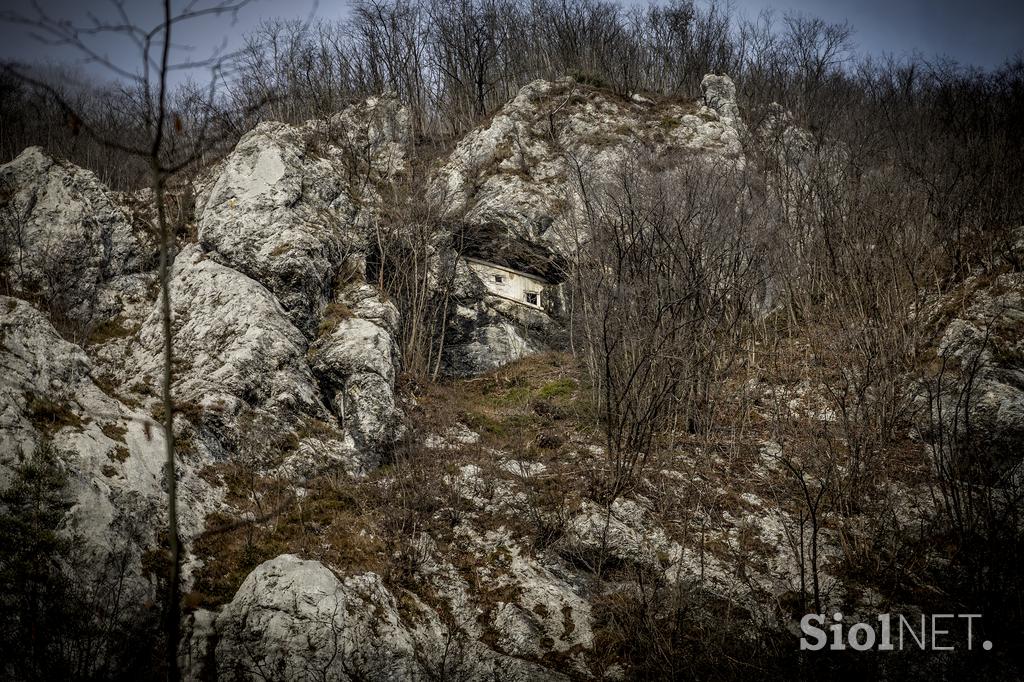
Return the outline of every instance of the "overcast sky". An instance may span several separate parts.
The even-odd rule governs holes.
[[[855,29],[855,40],[860,51],[867,54],[893,53],[900,56],[917,52],[927,57],[948,56],[964,64],[985,67],[995,67],[1024,51],[1024,0],[734,0],[733,4],[740,13],[753,17],[762,9],[772,8],[780,15],[788,11],[815,15],[832,22],[848,20]],[[239,13],[233,25],[228,19],[202,19],[191,22],[175,38],[180,57],[204,58],[221,45],[237,46],[241,36],[265,18],[282,17],[306,18],[312,15],[323,18],[345,17],[349,2],[327,0],[253,0]],[[67,61],[68,52],[34,41],[26,27],[0,22],[0,59],[15,59],[21,61]],[[116,19],[111,0],[37,0],[51,16],[84,21],[90,12],[102,19]],[[95,48],[115,62],[134,65],[137,61],[135,48],[125,39],[107,35]],[[151,26],[159,19],[159,0],[125,0],[131,19],[140,25]],[[5,9],[32,13],[31,0],[0,0]],[[176,0],[177,7],[185,0]]]

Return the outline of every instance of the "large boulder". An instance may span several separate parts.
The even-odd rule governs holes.
[[[193,616],[185,656],[187,678],[196,679],[250,680],[254,678],[351,680],[458,679],[550,680],[562,677],[538,665],[496,653],[450,629],[412,593],[389,590],[379,575],[372,572],[340,578],[320,562],[303,560],[293,555],[281,555],[258,566],[244,581],[232,601],[218,613],[200,612]]]
[[[365,284],[352,287],[343,298],[327,307],[319,326],[319,337],[311,345],[270,290],[242,273],[215,261],[196,244],[185,248],[176,258],[171,278],[172,322],[174,357],[174,397],[215,458],[233,458],[255,436],[266,453],[264,464],[276,466],[287,459],[289,472],[308,475],[339,461],[359,471],[376,464],[401,433],[402,416],[394,391],[400,359],[394,335],[399,319],[393,304],[382,301],[374,288]],[[143,323],[132,348],[133,364],[116,381],[150,388],[148,401],[155,412],[159,410],[155,390],[162,372],[162,311],[157,303]],[[253,424],[261,425],[257,436]]]
[[[259,565],[244,581],[234,598],[216,617],[216,678],[230,680],[248,680],[262,673],[278,679],[409,679],[421,670],[417,660],[417,645],[410,626],[400,614],[398,602],[377,575],[371,573],[341,580],[319,562],[302,560],[293,555],[283,555]]]
[[[29,295],[39,295],[53,309],[70,318],[87,322],[93,318],[100,286],[111,278],[141,269],[152,255],[153,245],[148,235],[136,230],[129,215],[116,201],[109,189],[91,172],[64,161],[56,161],[39,147],[29,147],[16,158],[0,168],[0,278],[7,280],[13,290]]]
[[[271,409],[307,408],[321,415],[316,385],[304,361],[305,340],[271,292],[254,280],[209,258],[196,246],[185,247],[175,260],[170,281],[174,353],[181,361],[176,367],[175,391],[184,399],[208,403],[219,400],[255,404]],[[137,336],[149,359],[143,367],[154,373],[162,361],[161,308],[156,305]]]
[[[344,302],[333,304],[324,323],[324,332],[311,346],[308,355],[312,369],[319,379],[325,398],[343,427],[351,434],[357,446],[364,452],[379,454],[398,439],[401,433],[403,415],[396,403],[395,384],[399,352],[394,336],[398,322],[398,312],[393,303],[383,301],[372,286],[362,285],[347,293]]]
[[[280,123],[261,123],[241,139],[229,157],[205,204],[199,224],[199,238],[204,247],[220,256],[224,262],[260,282],[276,295],[295,323],[307,331],[311,328],[334,271],[343,258],[343,243],[340,233],[345,206],[340,180],[325,159],[306,157],[302,136],[293,127]]]
[[[224,162],[213,186],[199,201],[199,240],[218,259],[260,282],[275,294],[295,325],[309,337],[314,335],[320,310],[330,297],[332,285],[346,256],[362,250],[360,230],[367,212],[380,205],[380,189],[403,169],[407,116],[396,100],[375,98],[351,107],[327,120],[311,121],[299,127],[276,122],[263,122],[244,136]]]

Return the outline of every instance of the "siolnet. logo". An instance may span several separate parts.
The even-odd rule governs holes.
[[[806,614],[800,621],[802,636],[800,640],[800,650],[818,651],[827,647],[831,650],[844,650],[867,651],[873,649],[884,651],[911,649],[939,651],[952,651],[964,646],[968,651],[975,648],[975,621],[981,619],[981,614],[921,614],[919,623],[902,615],[882,614],[877,615],[877,625],[871,622],[858,622],[844,628],[844,614],[837,612],[831,617],[833,622],[826,627],[827,618],[825,614]],[[980,643],[983,650],[990,651],[994,644],[987,639]],[[956,634],[962,622],[966,620],[966,635]]]

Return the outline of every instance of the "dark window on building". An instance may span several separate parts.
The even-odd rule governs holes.
[[[539,297],[538,293],[534,292],[526,292],[525,297],[526,303],[533,305],[539,305]]]
[[[495,274],[494,277],[494,282],[500,284],[504,282],[504,276],[499,274]]]

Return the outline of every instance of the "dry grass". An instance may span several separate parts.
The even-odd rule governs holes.
[[[549,353],[529,357],[479,377],[426,386],[420,396],[417,419],[425,427],[449,428],[460,422],[480,434],[482,444],[516,453],[517,457],[533,455],[540,460],[547,460],[561,453],[562,447],[550,447],[559,437],[564,444],[593,436],[595,427],[585,391],[581,390],[580,372],[572,358],[566,354]]]
[[[70,427],[81,430],[85,422],[74,412],[70,403],[56,400],[43,396],[32,396],[29,400],[27,408],[27,414],[30,421],[33,425],[45,434],[53,434],[65,427]]]
[[[193,551],[206,562],[197,575],[191,603],[197,606],[215,606],[230,600],[245,577],[260,563],[284,553],[294,553],[306,558],[318,560],[343,573],[355,573],[373,570],[381,573],[390,554],[376,529],[378,523],[377,514],[366,510],[360,495],[346,486],[329,487],[321,481],[300,501],[285,482],[258,478],[248,495],[244,494],[244,485],[235,477],[229,480],[230,497],[236,506],[244,506],[246,501],[259,500],[262,513],[249,503],[249,513],[257,518],[250,522],[235,515],[215,514],[207,519],[207,531],[195,542]]]
[[[421,583],[417,574],[419,557],[413,541],[417,534],[426,532],[473,585],[481,582],[467,563],[470,553],[451,532],[470,511],[483,527],[507,526],[527,546],[543,546],[559,533],[542,520],[555,512],[564,514],[577,506],[579,477],[572,473],[570,449],[589,429],[578,374],[570,357],[558,353],[528,358],[481,377],[426,386],[418,396],[407,441],[401,445],[392,462],[357,480],[337,471],[324,473],[305,483],[305,494],[297,496],[293,484],[234,462],[207,467],[201,474],[210,484],[227,488],[225,500],[234,513],[216,513],[206,520],[207,531],[194,543],[193,550],[204,561],[187,604],[208,607],[229,601],[247,574],[261,562],[285,552],[321,561],[341,574],[377,571],[393,586],[413,590],[430,603],[429,587]],[[467,463],[481,467],[487,480],[524,487],[536,516],[511,508],[499,519],[472,508],[446,480]],[[429,434],[442,433],[459,422],[481,433],[481,443],[458,446],[439,457],[421,444]],[[518,459],[550,462],[548,474],[526,481],[500,468],[498,450]],[[306,437],[335,434],[328,424],[312,422],[299,429]],[[480,594],[501,601],[491,587],[483,586]]]
[[[101,432],[110,439],[117,442],[124,443],[125,441],[124,437],[129,430],[117,423],[106,423],[101,428]]]
[[[94,327],[90,333],[87,340],[87,345],[101,345],[112,340],[125,338],[133,336],[138,330],[126,327],[122,318],[118,317],[98,324]]]
[[[343,321],[351,318],[353,314],[349,307],[342,303],[330,303],[325,308],[322,320],[319,326],[318,332],[320,336],[324,336],[332,334]]]

